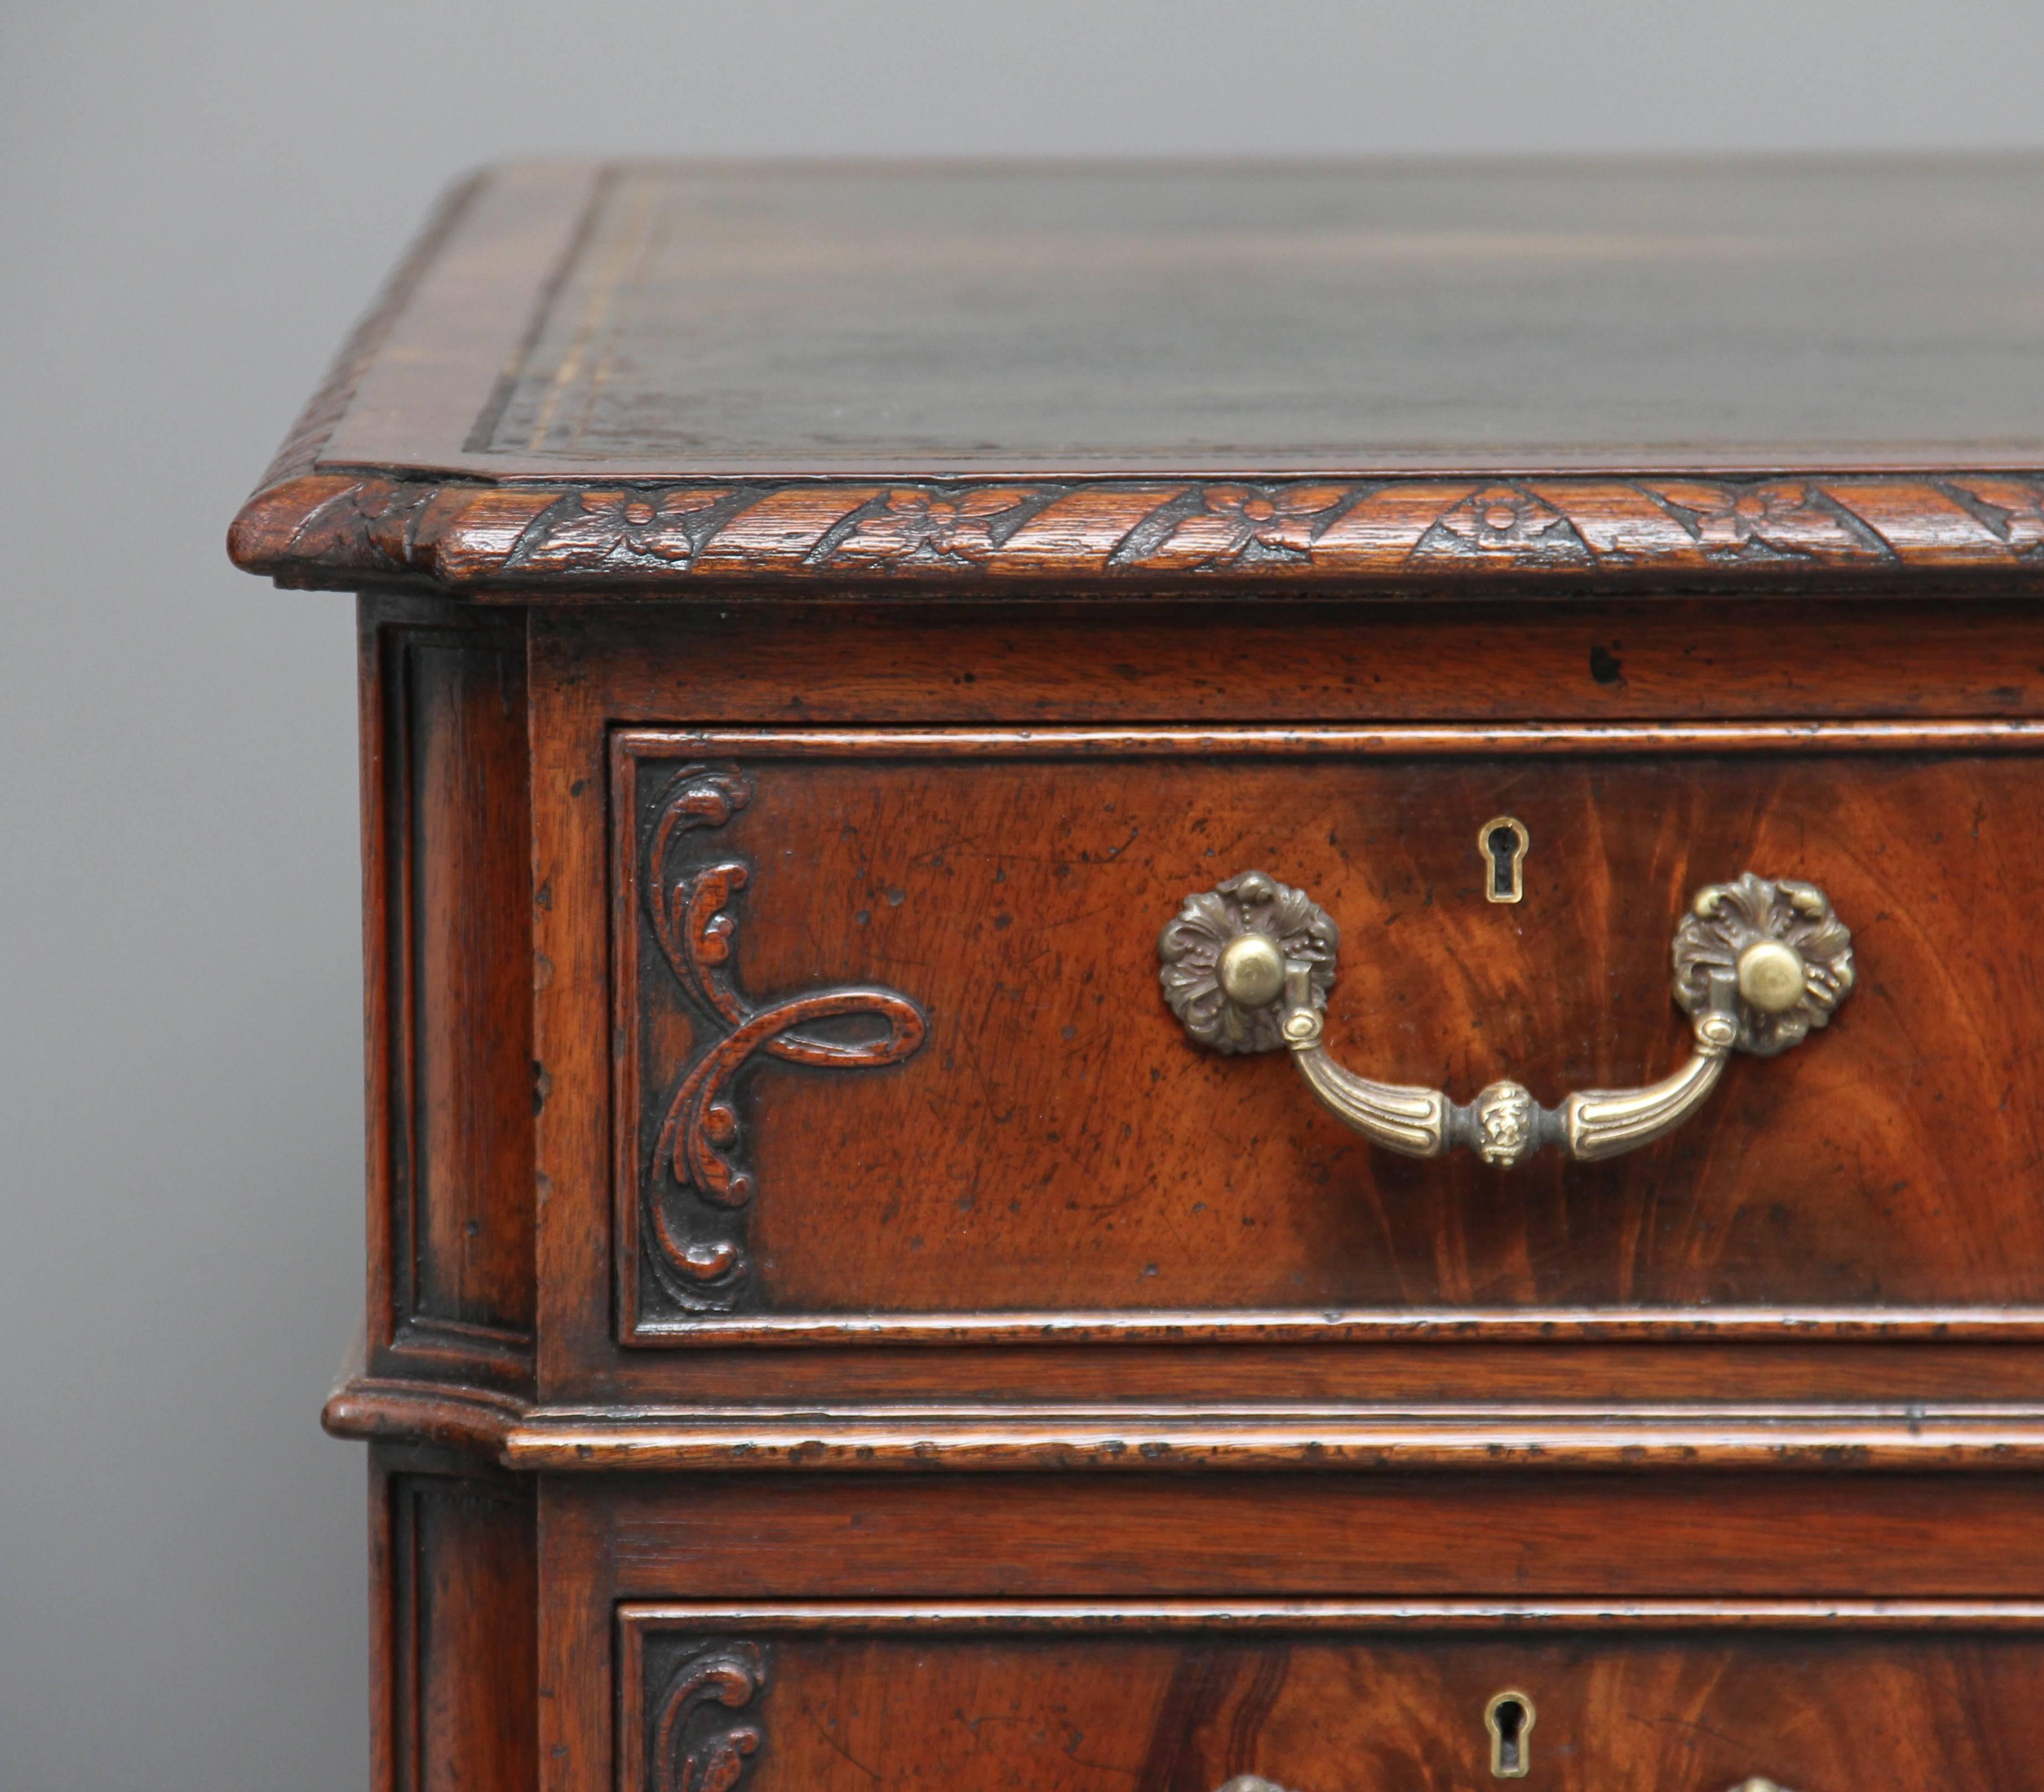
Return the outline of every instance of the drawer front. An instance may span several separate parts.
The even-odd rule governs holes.
[[[1216,1792],[1243,1774],[1301,1792],[1462,1792],[1512,1782],[1566,1792],[1739,1792],[1759,1782],[1801,1792],[1923,1792],[1932,1786],[2044,1787],[2044,1639],[2025,1631],[1636,1629],[1623,1611],[1525,1613],[1515,1629],[1477,1608],[1444,1621],[1470,1628],[1395,1632],[1331,1608],[1264,1611],[1128,1607],[900,1606],[878,1604],[722,1610],[697,1605],[625,1605],[618,1616],[620,1792],[944,1787],[947,1792]]]
[[[1379,1317],[1592,1326],[1619,1316],[1845,1322],[2044,1306],[2035,1028],[2044,994],[2044,938],[2033,921],[2044,856],[2028,739],[1983,724],[1917,729],[1303,730],[1009,733],[619,731],[612,738],[609,922],[613,1017],[613,1186],[620,1339],[628,1344],[858,1337],[1033,1338],[1050,1325],[1093,1336],[1327,1336]],[[1852,933],[1858,985],[1831,1026],[1777,1057],[1735,1055],[1712,1097],[1669,1136],[1605,1162],[1577,1162],[1552,1149],[1503,1169],[1470,1152],[1414,1159],[1374,1145],[1315,1102],[1283,1052],[1226,1057],[1196,1045],[1159,994],[1157,936],[1190,892],[1254,869],[1311,894],[1342,931],[1325,1039],[1337,1059],[1387,1081],[1445,1087],[1458,1102],[1508,1077],[1543,1102],[1666,1077],[1689,1048],[1689,1024],[1669,998],[1669,942],[1696,889],[1750,871],[1821,886]],[[1496,902],[1481,838],[1500,816],[1523,830],[1520,901]]]

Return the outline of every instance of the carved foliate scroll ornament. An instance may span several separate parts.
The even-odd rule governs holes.
[[[651,1734],[648,1740],[648,1792],[734,1792],[763,1744],[763,1732],[751,1709],[766,1686],[766,1654],[756,1643],[739,1641],[710,1645],[686,1655],[672,1671],[651,1705]]]
[[[741,1121],[732,1088],[738,1072],[757,1055],[820,1068],[860,1068],[897,1063],[918,1050],[928,1031],[921,1009],[888,988],[848,986],[808,992],[755,1006],[732,983],[736,898],[751,880],[749,863],[734,856],[686,865],[685,844],[690,834],[724,826],[751,800],[751,783],[734,767],[691,764],[674,773],[663,790],[641,848],[641,893],[651,930],[664,961],[709,1030],[709,1041],[674,1088],[651,1155],[645,1187],[645,1208],[655,1249],[650,1257],[658,1283],[681,1306],[693,1309],[728,1308],[735,1303],[748,1270],[742,1245],[732,1236],[706,1236],[700,1224],[684,1224],[669,1202],[670,1186],[694,1195],[701,1209],[741,1209],[753,1196],[753,1178],[741,1160]],[[820,1023],[849,1018],[878,1021],[885,1029],[878,1037],[847,1038],[809,1030]]]
[[[1280,976],[1285,963],[1305,966],[1310,998],[1316,1010],[1322,1009],[1332,982],[1340,932],[1331,916],[1301,892],[1279,883],[1259,871],[1228,878],[1212,890],[1190,894],[1159,936],[1160,983],[1166,1002],[1196,1042],[1224,1054],[1267,1052],[1284,1044],[1279,1009],[1270,1006],[1282,987],[1274,983],[1259,1003],[1244,1002],[1235,993],[1272,961],[1269,948],[1274,947]]]
[[[1739,993],[1738,1048],[1759,1056],[1773,1056],[1801,1042],[1813,1028],[1826,1027],[1837,1006],[1854,986],[1855,975],[1850,929],[1836,916],[1823,892],[1813,884],[1790,879],[1769,880],[1749,871],[1731,883],[1707,886],[1698,892],[1676,933],[1673,946],[1675,1001],[1687,1012],[1697,1015],[1708,1006],[1712,972],[1731,972]]]

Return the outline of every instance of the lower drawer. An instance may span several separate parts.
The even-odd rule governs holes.
[[[1339,1607],[1221,1612],[1168,1605],[909,1605],[875,1602],[740,1607],[631,1602],[619,1607],[619,1786],[627,1792],[1211,1792],[1247,1774],[1302,1792],[1466,1792],[1506,1780],[1570,1792],[1731,1792],[1755,1780],[1800,1792],[1923,1792],[1949,1786],[2027,1792],[2044,1787],[2044,1632],[1992,1606],[1911,1617],[1889,1608],[1737,1624],[1735,1606],[1663,1625],[1621,1609],[1508,1619],[1473,1608],[1411,1629]]]

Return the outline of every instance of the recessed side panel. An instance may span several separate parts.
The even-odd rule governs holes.
[[[535,1309],[532,1199],[530,849],[523,628],[518,618],[459,617],[450,607],[378,601],[364,606],[364,744],[372,1229],[372,1339],[382,1367],[435,1365],[486,1382],[528,1376]]]
[[[530,1489],[502,1477],[447,1472],[444,1463],[428,1470],[393,1452],[371,1463],[374,1792],[455,1792],[455,1788],[530,1787],[536,1780],[536,1510]]]

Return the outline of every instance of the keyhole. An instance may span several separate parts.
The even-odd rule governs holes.
[[[1530,1769],[1529,1737],[1536,1721],[1532,1701],[1523,1693],[1508,1690],[1493,1695],[1485,1709],[1485,1721],[1491,1740],[1491,1771],[1493,1778],[1525,1778]]]
[[[1493,903],[1518,903],[1523,898],[1523,862],[1531,841],[1527,829],[1515,817],[1500,816],[1486,823],[1479,835],[1479,846],[1488,865],[1487,899]]]
[[[1514,868],[1518,849],[1516,836],[1508,829],[1501,827],[1493,829],[1487,842],[1492,860],[1492,900],[1498,901],[1512,899]]]

